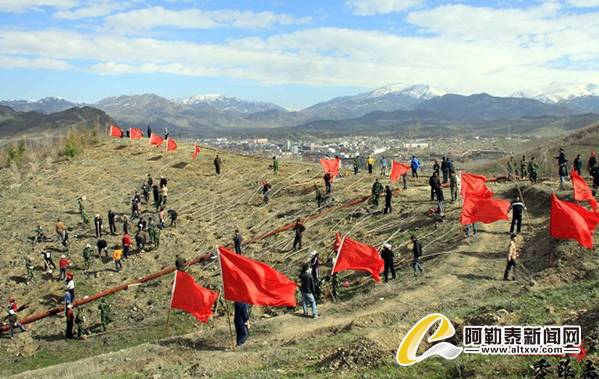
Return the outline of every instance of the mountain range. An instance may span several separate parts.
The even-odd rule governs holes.
[[[453,94],[441,89],[422,84],[411,85],[393,84],[356,95],[339,97],[319,103],[298,111],[291,111],[272,103],[243,100],[238,98],[212,94],[173,99],[168,99],[154,94],[128,95],[106,98],[92,104],[77,104],[61,98],[46,98],[36,101],[15,100],[0,101],[0,104],[21,112],[35,111],[48,114],[74,107],[88,106],[103,110],[123,127],[144,127],[148,124],[159,128],[164,127],[190,135],[214,135],[243,130],[247,132],[269,128],[295,128],[313,130],[316,125],[334,125],[338,129],[345,125],[354,127],[358,121],[364,128],[369,128],[372,120],[385,119],[388,125],[395,118],[398,123],[407,123],[429,125],[464,123],[475,125],[544,117],[566,118],[587,113],[599,113],[599,86],[592,84],[568,83],[553,83],[541,89],[517,92],[508,97],[497,97],[485,93],[468,95]]]

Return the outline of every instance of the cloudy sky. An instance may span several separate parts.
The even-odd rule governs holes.
[[[109,95],[154,93],[168,97],[181,97],[195,94],[214,93],[273,102],[295,109],[337,96],[351,94],[393,83],[424,83],[458,93],[486,92],[504,96],[516,91],[537,88],[552,82],[599,82],[599,0],[523,1],[329,0],[178,0],[156,1],[134,0],[0,0],[0,99],[35,99],[47,96],[59,96],[75,101],[92,102]]]

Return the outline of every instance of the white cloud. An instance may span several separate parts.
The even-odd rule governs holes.
[[[599,0],[567,0],[568,4],[572,5],[572,6],[584,8],[599,7]]]
[[[207,29],[221,27],[229,27],[247,29],[256,29],[267,28],[277,25],[288,25],[306,23],[308,18],[298,18],[285,14],[279,14],[267,11],[263,12],[257,12],[233,10],[218,10],[210,11],[193,8],[184,10],[171,10],[159,6],[150,8],[133,10],[113,15],[106,18],[105,26],[109,29],[120,31],[143,31],[167,27],[193,29]]]
[[[0,55],[0,67],[5,68],[40,68],[44,69],[65,70],[72,68],[68,62],[62,60],[43,58],[36,58],[32,59],[28,58],[18,57],[4,55]]]
[[[0,12],[22,12],[30,10],[39,10],[44,7],[61,8],[69,8],[73,7],[77,5],[79,1],[77,0],[0,0]]]
[[[365,16],[379,14],[385,14],[402,11],[422,5],[425,0],[348,0],[344,3],[352,9],[353,13],[357,15]]]
[[[106,74],[145,73],[168,73],[182,75],[236,78],[254,80],[267,84],[296,84],[373,87],[393,82],[425,82],[461,93],[486,91],[499,95],[506,95],[526,87],[540,86],[550,82],[599,82],[599,62],[595,59],[599,54],[599,13],[573,14],[560,14],[558,8],[551,4],[524,9],[496,9],[458,5],[452,5],[409,13],[407,20],[428,33],[421,35],[403,36],[386,32],[358,30],[343,28],[313,28],[270,36],[232,39],[222,43],[202,43],[151,38],[136,38],[112,34],[87,34],[65,30],[15,31],[0,29],[0,51],[10,56],[71,63],[92,62],[80,69]],[[156,28],[153,22],[143,28]],[[6,64],[0,60],[0,68]]]
[[[74,8],[62,10],[54,13],[54,17],[60,19],[71,20],[102,17],[111,14],[116,11],[126,9],[132,6],[132,2],[128,1],[100,0],[80,4],[78,8]]]

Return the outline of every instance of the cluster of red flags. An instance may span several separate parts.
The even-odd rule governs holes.
[[[597,211],[598,205],[597,200],[595,199],[591,190],[586,182],[576,171],[572,170],[571,174],[572,186],[573,184],[574,199],[579,202],[586,201],[588,202],[594,211]]]
[[[580,245],[589,249],[593,249],[593,235],[596,227],[599,222],[599,213],[587,209],[575,203],[565,201],[558,199],[556,195],[552,193],[551,197],[550,220],[550,235],[557,239],[577,240]]]
[[[339,173],[340,167],[340,159],[338,158],[334,158],[332,159],[322,159],[321,158],[320,163],[325,173],[330,173],[331,175],[331,181],[333,181],[335,177],[337,177]]]
[[[392,163],[391,171],[390,176],[390,182],[393,183],[397,182],[401,176],[402,176],[407,173],[410,168],[410,166],[393,160]]]
[[[122,138],[123,136],[123,132],[121,128],[113,124],[111,124],[110,127],[110,136],[118,138]]]
[[[224,298],[230,301],[237,301],[260,306],[287,306],[292,307],[296,306],[296,301],[295,294],[297,286],[295,282],[265,263],[259,262],[235,253],[223,247],[218,247],[221,269],[221,274],[223,286]]]
[[[218,297],[218,292],[213,291],[202,287],[196,283],[193,277],[189,274],[182,271],[176,271],[176,275],[173,283],[170,309],[179,309],[191,314],[200,322],[207,323],[212,314],[212,310]]]
[[[140,129],[136,128],[130,128],[130,134],[129,132],[130,139],[142,139],[143,135],[143,133]]]
[[[501,220],[509,220],[508,213],[510,202],[506,200],[493,198],[493,191],[486,186],[487,178],[484,176],[467,173],[463,173],[461,177],[462,181],[461,194],[463,198],[463,205],[460,220],[461,225],[474,224],[472,223],[481,222],[486,224]]]
[[[376,248],[360,242],[355,241],[345,236],[339,243],[338,254],[332,272],[333,273],[341,272],[347,270],[361,271],[370,273],[376,282],[381,282],[380,274],[384,268],[384,262]],[[336,235],[336,245],[339,237],[340,236]]]

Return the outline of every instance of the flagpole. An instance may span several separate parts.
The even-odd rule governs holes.
[[[167,316],[166,327],[167,331],[169,330],[169,326],[170,318],[172,307],[172,302],[173,300],[176,283],[177,274],[177,270],[175,270],[175,275],[171,292],[171,298],[168,309]]]
[[[236,342],[234,338],[232,328],[230,316],[230,311],[229,306],[226,301],[226,299],[224,296],[224,284],[222,266],[222,262],[221,255],[217,245],[216,250],[217,255],[219,262],[219,266],[221,281],[221,291],[223,294],[223,299],[227,314],[227,318],[228,322],[230,338],[231,338],[232,348],[233,351],[236,351]]]
[[[334,274],[334,270],[336,266],[338,258],[339,257],[342,246],[346,237],[346,235],[344,235],[342,239],[338,249],[337,252],[331,273],[332,274]]]

